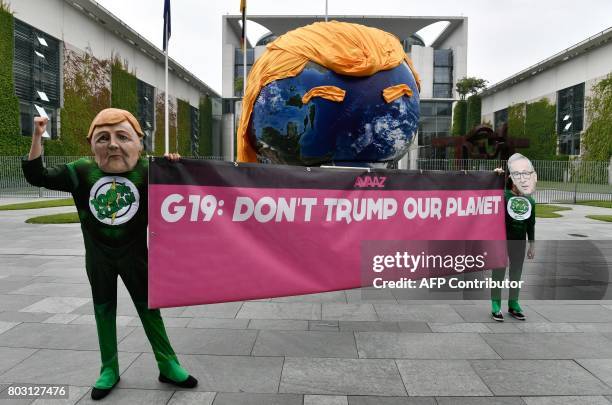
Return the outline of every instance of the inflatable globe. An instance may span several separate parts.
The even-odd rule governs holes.
[[[260,160],[279,164],[312,165],[331,164],[349,166],[373,166],[377,163],[398,161],[406,152],[416,135],[419,118],[419,93],[415,90],[411,96],[405,95],[387,103],[383,97],[383,89],[405,83],[412,89],[417,89],[414,75],[405,61],[390,70],[383,70],[370,76],[358,77],[341,75],[313,62],[309,62],[297,76],[273,81],[262,88],[255,102],[247,130],[249,141],[256,151]],[[318,86],[335,86],[345,91],[344,100],[340,102],[332,101],[319,97],[314,97],[304,105],[301,99],[309,90]]]

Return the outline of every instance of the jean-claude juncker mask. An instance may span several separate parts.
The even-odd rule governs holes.
[[[537,180],[537,175],[530,160],[520,153],[514,153],[508,160],[508,170],[511,178],[514,184],[522,195],[532,195],[535,191]]]

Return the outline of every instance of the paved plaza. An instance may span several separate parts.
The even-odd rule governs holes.
[[[612,249],[612,224],[584,218],[584,214],[612,214],[612,209],[572,206],[573,210],[561,213],[565,218],[537,220],[536,239],[561,241],[557,244],[538,243],[537,259],[526,264],[524,277],[532,288],[526,288],[523,303],[528,320],[522,323],[507,316],[505,323],[496,323],[489,317],[490,303],[481,296],[451,300],[402,299],[391,294],[371,298],[358,289],[292,297],[167,309],[162,310],[170,339],[183,365],[200,381],[196,390],[176,390],[157,381],[157,367],[127,290],[119,283],[117,328],[120,356],[121,381],[105,402],[116,404],[316,404],[337,405],[394,404],[612,404],[612,296],[607,295]],[[70,399],[48,403],[88,403],[90,387],[99,373],[99,355],[90,289],[84,268],[84,251],[79,225],[31,225],[23,222],[30,216],[69,211],[69,207],[36,210],[0,211],[0,392],[17,383],[62,384],[70,385]],[[552,265],[554,259],[555,274],[567,282],[549,291],[536,288]],[[2,400],[11,404],[32,402],[28,400]],[[597,282],[584,283],[584,272]],[[565,298],[576,296],[599,299],[579,300]]]

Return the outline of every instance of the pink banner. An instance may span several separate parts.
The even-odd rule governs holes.
[[[295,295],[360,287],[365,281],[360,271],[362,241],[425,240],[450,240],[499,241],[505,239],[503,196],[500,178],[490,173],[468,174],[419,173],[391,170],[363,171],[246,164],[237,166],[229,163],[185,160],[175,164],[153,159],[150,166],[149,195],[149,307],[154,308],[191,305]],[[505,252],[489,256],[488,268],[505,265]]]

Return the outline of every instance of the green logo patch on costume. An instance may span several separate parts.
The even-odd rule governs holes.
[[[139,205],[139,194],[135,185],[129,180],[123,177],[115,176],[107,176],[98,180],[93,186],[90,191],[89,206],[92,213],[100,222],[109,225],[120,225],[130,220],[137,213]]]
[[[509,199],[507,205],[507,211],[511,218],[518,220],[524,220],[530,217],[532,209],[531,205],[528,199],[524,197],[520,196],[514,196]]]

